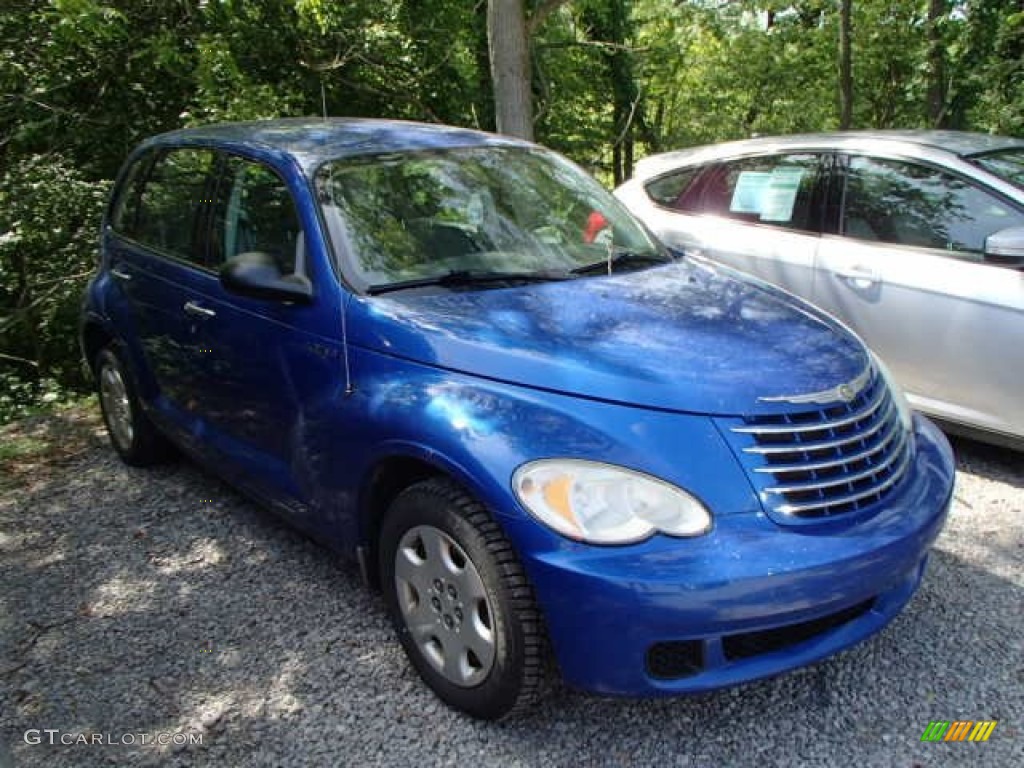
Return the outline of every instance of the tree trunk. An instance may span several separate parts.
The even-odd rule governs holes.
[[[531,84],[531,74],[526,19],[522,0],[488,0],[487,28],[490,56],[490,67],[494,92],[496,130],[500,133],[533,141],[533,118]]]
[[[839,95],[840,129],[850,129],[852,122],[853,100],[852,65],[851,54],[851,6],[852,0],[841,0],[840,5],[839,30]]]
[[[477,88],[478,92],[474,100],[475,105],[474,112],[476,119],[476,127],[481,130],[492,131],[496,129],[495,119],[494,94],[490,71],[490,49],[488,37],[488,12],[486,4],[479,3],[474,10],[474,54],[477,72]]]
[[[945,57],[942,31],[940,23],[946,11],[946,0],[929,0],[928,17],[927,106],[929,124],[933,127],[943,127],[945,123],[947,95],[945,77]]]

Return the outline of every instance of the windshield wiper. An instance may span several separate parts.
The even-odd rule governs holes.
[[[428,286],[461,286],[494,283],[543,282],[571,279],[571,274],[564,272],[553,271],[511,272],[467,270],[452,270],[442,274],[394,282],[371,285],[365,290],[368,295],[377,295],[389,292]]]
[[[638,266],[669,263],[673,261],[672,257],[657,252],[645,253],[640,253],[623,249],[614,249],[610,257],[574,268],[570,272],[577,275],[609,271],[609,264],[612,269],[619,266]]]

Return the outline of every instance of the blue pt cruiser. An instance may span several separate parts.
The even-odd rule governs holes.
[[[556,154],[519,141],[456,128],[355,119],[274,121],[190,129],[150,138],[130,155],[117,182],[103,227],[101,263],[84,296],[81,340],[114,448],[128,464],[152,464],[174,446],[338,551],[358,558],[366,579],[380,587],[407,657],[443,701],[477,717],[494,719],[521,712],[536,699],[555,670],[571,685],[611,694],[656,695],[703,691],[775,674],[843,650],[887,625],[915,592],[948,509],[954,476],[950,447],[930,423],[912,413],[880,362],[846,328],[789,295],[658,244],[596,181]]]

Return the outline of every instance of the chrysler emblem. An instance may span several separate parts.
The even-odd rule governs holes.
[[[762,402],[784,402],[794,404],[824,404],[833,403],[837,400],[848,403],[854,400],[870,381],[873,370],[872,366],[868,366],[864,371],[851,381],[839,385],[830,389],[806,394],[765,397],[759,397],[758,400]]]

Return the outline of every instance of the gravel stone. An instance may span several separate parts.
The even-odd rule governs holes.
[[[1024,766],[1024,455],[958,440],[959,474],[950,522],[935,546],[923,587],[904,613],[880,635],[832,659],[773,679],[696,697],[655,700],[607,699],[560,689],[526,718],[506,724],[477,723],[439,704],[411,670],[392,635],[379,597],[362,586],[357,572],[185,460],[147,471],[125,467],[108,448],[93,417],[85,417],[85,435],[51,461],[0,479],[0,768],[71,766],[299,766],[313,765],[522,766],[854,766],[859,767]],[[920,742],[929,720],[994,719],[1000,721],[987,744]],[[44,729],[114,743],[47,744]],[[157,733],[201,737],[202,744],[156,744]],[[68,424],[3,428],[0,440],[29,427],[57,435]],[[25,743],[28,729],[39,729],[43,744]]]

